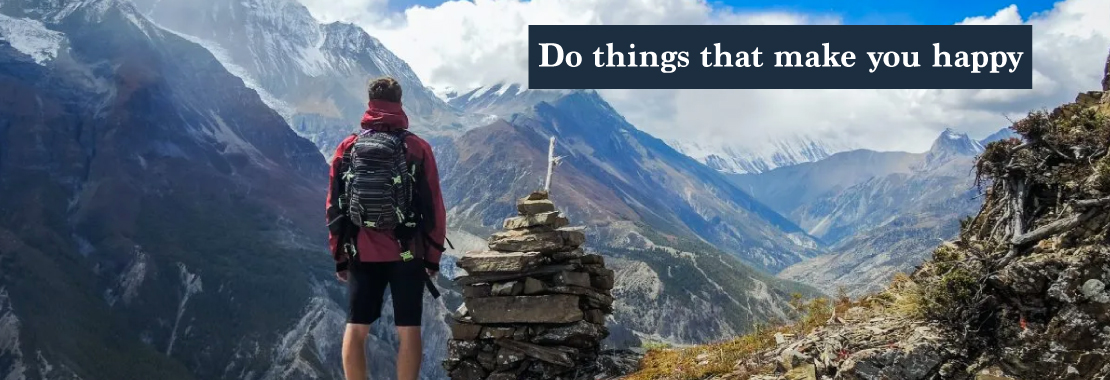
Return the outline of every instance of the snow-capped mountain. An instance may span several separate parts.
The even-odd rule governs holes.
[[[553,101],[572,92],[568,90],[537,90],[527,89],[524,85],[513,83],[500,83],[490,86],[481,87],[463,92],[451,90],[444,91],[441,96],[451,105],[457,108],[468,112],[506,117],[516,112],[527,109],[536,104]]]
[[[971,138],[965,133],[959,133],[950,128],[946,128],[934,142],[929,151],[926,152],[926,158],[925,165],[933,165],[934,163],[947,161],[950,157],[961,156],[973,157],[984,151],[984,146],[978,141]]]
[[[154,25],[125,0],[6,0],[0,3],[0,196],[0,358],[0,376],[6,380],[115,379],[307,379],[340,378],[336,344],[316,337],[338,335],[342,326],[341,291],[327,262],[304,260],[321,254],[318,200],[323,198],[326,166],[312,143],[294,133],[286,122],[204,48]]]
[[[681,152],[704,163],[708,166],[721,172],[737,174],[752,174],[765,172],[776,168],[821,160],[835,153],[855,149],[854,145],[842,142],[821,140],[800,134],[781,137],[768,138],[755,144],[751,143],[715,142],[682,140],[672,140],[667,142]]]
[[[399,80],[404,88],[404,105],[414,129],[425,135],[452,135],[482,124],[484,120],[469,118],[454,109],[428,89],[406,63],[360,27],[346,23],[319,23],[301,3],[294,0],[134,0],[139,9],[161,26],[202,45],[213,51],[222,64],[258,91],[271,106],[283,114],[299,133],[320,146],[322,151],[328,155],[341,138],[356,129],[366,103],[366,87],[368,80],[381,75],[389,75]]]

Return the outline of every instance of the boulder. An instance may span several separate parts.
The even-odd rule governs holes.
[[[561,235],[566,246],[572,249],[580,246],[585,243],[586,238],[582,227],[575,227],[571,228],[561,228],[557,230]]]
[[[497,352],[496,357],[496,365],[498,370],[504,370],[511,369],[526,358],[526,355],[516,350],[502,346]]]
[[[574,363],[572,357],[577,351],[568,347],[547,347],[529,343],[510,340],[500,340],[496,343],[502,347],[511,349],[544,362],[564,367],[573,367]]]
[[[588,254],[582,256],[582,263],[588,265],[595,265],[604,266],[604,257],[600,255],[596,254]]]
[[[475,298],[488,297],[492,295],[492,286],[488,284],[481,285],[471,285],[463,287],[463,294],[464,298]]]
[[[465,286],[477,284],[498,282],[522,279],[528,277],[536,277],[555,274],[559,272],[576,269],[574,265],[565,264],[563,265],[556,265],[539,267],[533,270],[522,272],[496,273],[479,274],[456,277],[455,281],[457,284]]]
[[[511,372],[496,372],[489,375],[485,380],[519,380],[518,374]]]
[[[477,342],[469,340],[452,340],[448,342],[448,356],[461,359],[465,359],[473,357],[479,352],[481,348]]]
[[[544,199],[535,200],[525,199],[518,202],[517,208],[520,215],[534,215],[543,213],[556,211],[554,204],[550,200]]]
[[[814,364],[810,364],[806,363],[808,364],[803,364],[792,369],[786,373],[784,379],[787,380],[817,380],[816,373],[816,367]]]
[[[598,309],[589,309],[584,312],[584,319],[589,322],[594,324],[603,325],[605,322],[605,313]]]
[[[806,363],[811,360],[809,357],[793,349],[786,349],[780,355],[780,360],[779,365],[782,370],[787,371]]]
[[[534,295],[544,293],[546,289],[546,286],[543,281],[530,277],[524,280],[524,284],[523,293],[527,295]]]
[[[560,230],[552,231],[545,231],[529,229],[523,229],[521,230],[513,230],[494,233],[490,238],[488,245],[491,250],[506,252],[525,252],[534,251],[543,253],[564,250],[567,246],[565,243],[565,237],[566,233]]]
[[[493,371],[496,367],[496,354],[493,352],[483,352],[477,355],[476,360],[481,366],[484,370],[489,371]]]
[[[555,275],[553,279],[553,284],[558,285],[569,285],[583,287],[587,288],[591,286],[591,280],[588,273],[564,271]]]
[[[567,294],[572,294],[584,296],[585,304],[593,308],[601,309],[606,312],[610,312],[614,301],[613,297],[590,288],[574,286],[550,286],[545,289],[546,293]]]
[[[481,367],[481,365],[473,361],[468,360],[460,362],[450,374],[451,379],[456,380],[481,380],[485,378],[487,372]]]
[[[516,272],[526,271],[536,268],[543,262],[543,258],[539,252],[511,252],[507,253],[499,252],[483,252],[479,253],[468,253],[458,260],[456,265],[470,273],[478,274],[483,273]]]
[[[512,281],[510,282],[493,284],[491,290],[491,295],[496,296],[512,296],[521,294],[523,291],[523,283],[519,281]]]
[[[580,321],[573,324],[552,328],[533,338],[531,342],[546,345],[561,345],[582,348],[594,347],[606,334],[603,327],[595,324],[584,321]]]
[[[483,324],[512,323],[570,323],[583,319],[583,314],[579,306],[579,296],[559,294],[557,295],[524,296],[476,298],[467,301],[471,317],[476,323]]]
[[[482,326],[468,323],[455,322],[450,324],[450,328],[452,333],[452,339],[459,340],[472,340],[477,338],[482,330]]]
[[[609,290],[614,288],[615,284],[615,276],[611,274],[609,275],[597,275],[591,276],[591,286],[597,289],[604,290]]]
[[[512,327],[485,327],[481,330],[480,339],[498,339],[509,338],[513,336],[515,329]]]
[[[509,218],[504,221],[503,228],[507,230],[511,230],[522,229],[532,227],[545,227],[555,229],[567,226],[569,224],[569,220],[561,215],[558,211],[553,211],[530,215],[526,215]]]
[[[575,249],[575,250],[555,252],[548,255],[550,260],[557,263],[565,262],[571,260],[578,260],[583,263],[585,258],[587,255],[580,249]]]

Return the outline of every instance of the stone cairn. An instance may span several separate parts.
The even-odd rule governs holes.
[[[604,317],[612,312],[614,272],[606,268],[602,256],[584,253],[580,246],[586,241],[582,228],[568,228],[569,221],[557,211],[545,192],[540,191],[521,199],[517,207],[520,215],[504,220],[504,230],[490,236],[488,252],[467,252],[456,264],[468,273],[454,280],[462,288],[464,303],[452,317],[448,356],[443,364],[453,380],[575,379],[584,376],[598,361],[601,340],[608,336]]]

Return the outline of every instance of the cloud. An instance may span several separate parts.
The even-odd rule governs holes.
[[[605,90],[600,93],[638,127],[665,139],[690,138],[704,144],[726,144],[749,149],[772,138],[801,134],[871,149],[923,151],[946,126],[982,137],[1008,124],[1007,118],[1017,119],[1030,109],[1051,107],[1073,98],[1076,92],[1094,89],[1099,83],[1110,42],[1110,0],[1065,0],[1024,20],[1013,4],[991,15],[969,15],[958,24],[1033,24],[1034,89],[1028,90]],[[384,0],[302,0],[319,18],[357,22],[412,66],[428,85],[464,89],[505,81],[527,83],[527,24],[840,24],[839,15],[741,11],[711,5],[703,0],[499,0],[451,1],[432,8],[416,6],[399,13],[387,13]]]

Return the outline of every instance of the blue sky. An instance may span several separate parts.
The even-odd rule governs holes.
[[[709,2],[714,5],[730,7],[740,11],[789,11],[803,13],[831,14],[840,16],[846,24],[952,24],[971,16],[988,16],[1012,4],[1016,4],[1020,13],[1024,19],[1034,12],[1042,12],[1052,8],[1054,1],[1050,0],[982,0],[974,1],[952,0],[904,1],[892,0],[852,0],[838,1],[816,0],[725,0]],[[441,4],[445,0],[390,0],[389,5],[391,10],[400,11],[411,6],[420,5],[431,7]]]
[[[980,0],[976,1],[946,0],[915,1],[865,0],[830,1],[820,0],[727,0],[710,2],[739,10],[750,11],[780,10],[804,13],[819,13],[840,15],[846,24],[952,24],[970,16],[988,16],[1012,4],[1016,4],[1023,19],[1033,13],[1051,9],[1055,1],[1047,0]]]

